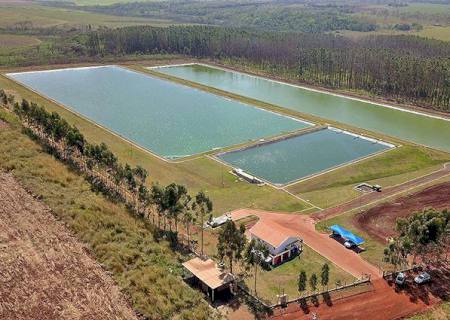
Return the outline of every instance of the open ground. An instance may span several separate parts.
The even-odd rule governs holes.
[[[11,174],[0,173],[0,270],[0,298],[2,302],[0,310],[0,319],[72,319],[76,318],[119,319],[137,319],[132,309],[128,304],[119,288],[94,259],[88,255],[89,250],[74,237],[61,222],[55,219],[49,208],[34,198],[21,187]]]
[[[357,226],[382,242],[395,235],[395,222],[400,217],[404,218],[409,216],[414,212],[419,212],[426,208],[433,208],[437,210],[450,209],[450,182],[446,182],[440,184],[434,185],[412,195],[405,196],[388,203],[383,203],[361,213],[354,217],[353,223]]]

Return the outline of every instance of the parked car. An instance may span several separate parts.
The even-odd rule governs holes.
[[[399,272],[401,273],[398,273],[396,278],[395,281],[396,284],[401,286],[402,284],[403,286],[406,280],[406,276],[403,272]]]
[[[418,284],[422,284],[430,281],[431,280],[431,276],[426,272],[423,272],[414,278],[414,281]]]
[[[347,249],[350,249],[356,246],[355,245],[353,242],[349,241],[346,241],[345,240],[344,245]]]

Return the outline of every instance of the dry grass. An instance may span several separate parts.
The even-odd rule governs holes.
[[[148,224],[132,215],[121,205],[113,203],[92,191],[89,184],[80,176],[49,155],[39,146],[22,133],[15,116],[0,109],[0,119],[6,120],[10,125],[0,130],[0,169],[10,171],[20,184],[41,197],[43,202],[50,207],[58,219],[61,219],[90,250],[93,257],[108,270],[115,281],[130,298],[133,308],[151,319],[209,319],[211,314],[200,293],[196,292],[183,283],[180,277],[182,270],[180,262],[188,258],[171,249],[166,241],[156,241],[153,237],[152,228]]]
[[[55,219],[47,207],[35,199],[22,188],[11,175],[0,172],[0,267],[1,271],[0,276],[0,299],[2,303],[0,310],[0,319],[56,319],[93,318],[137,319],[132,309],[126,302],[117,285],[87,253],[87,248],[80,243],[71,235],[63,224]]]
[[[7,49],[14,48],[28,46],[37,45],[42,42],[37,38],[32,36],[21,35],[1,34],[0,35],[0,48],[4,49],[5,48],[9,48]]]

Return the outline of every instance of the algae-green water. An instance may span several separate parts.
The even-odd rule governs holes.
[[[246,149],[219,154],[218,158],[228,163],[234,167],[239,168],[253,175],[275,184],[282,185],[330,169],[393,147],[385,143],[366,139],[356,135],[330,129],[324,129],[286,139],[251,147]]]
[[[255,99],[293,110],[313,115],[381,133],[416,143],[444,150],[450,152],[450,121],[425,116],[413,113],[381,106],[374,104],[305,89],[259,77],[196,64],[190,65],[157,68],[156,71],[226,91]]]
[[[7,74],[12,78],[43,95],[60,103],[72,110],[149,150],[163,157],[170,158],[182,157],[207,151],[217,148],[228,146],[292,131],[310,126],[304,122],[212,94],[116,66],[105,66]]]

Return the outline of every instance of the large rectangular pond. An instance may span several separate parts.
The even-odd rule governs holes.
[[[308,127],[310,124],[298,120],[205,92],[116,66],[106,66],[102,67],[79,68],[7,74],[13,79],[45,96],[57,101],[70,109],[151,151],[165,158],[174,158],[183,157],[219,148],[288,132]]]
[[[314,91],[263,78],[201,65],[187,65],[157,68],[156,71],[216,88],[276,105],[289,109],[313,115],[396,137],[416,143],[444,150],[450,151],[450,121],[395,109],[357,100]]]
[[[334,128],[328,128],[276,141],[265,143],[239,150],[218,154],[217,158],[233,166],[276,185],[282,185],[329,170],[353,161],[364,158],[395,146],[379,141],[369,139]]]

